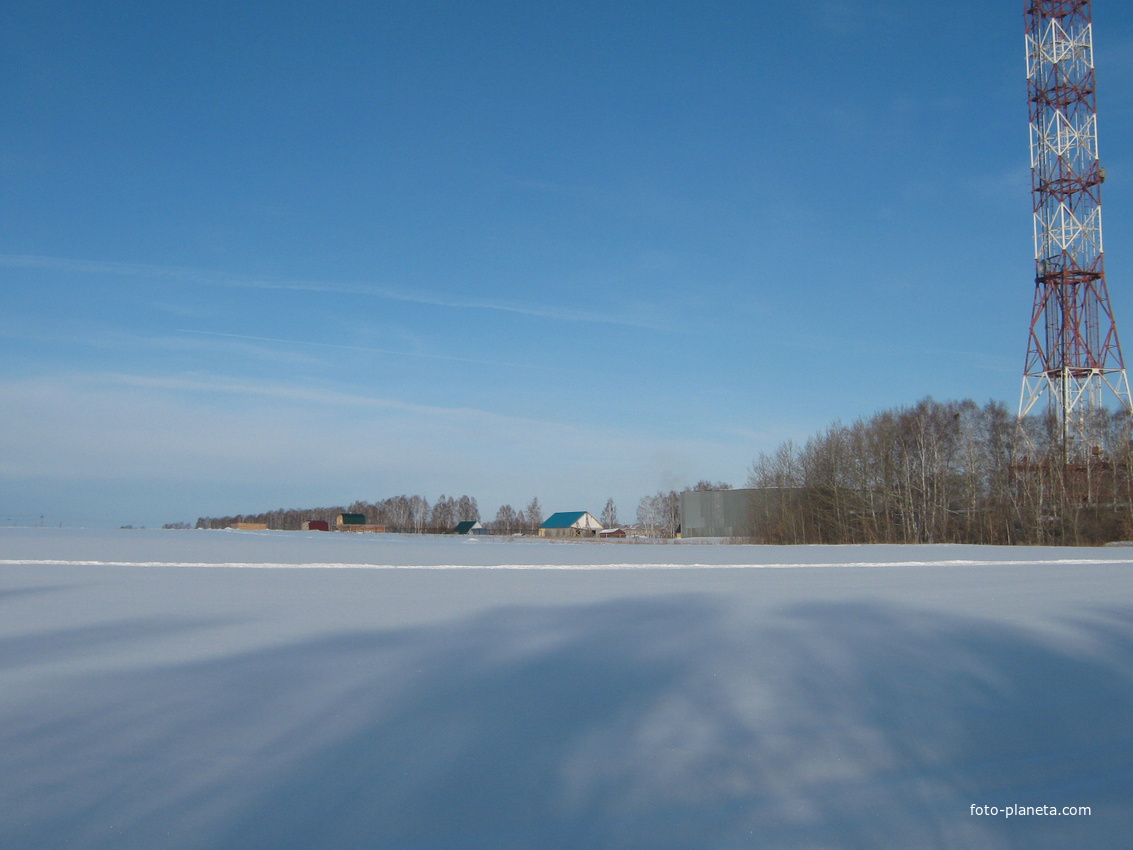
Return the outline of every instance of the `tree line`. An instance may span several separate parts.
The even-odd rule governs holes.
[[[752,538],[769,543],[942,543],[1091,545],[1133,536],[1133,449],[1128,412],[1093,411],[1085,429],[1089,436],[1069,454],[1053,417],[1047,414],[1018,421],[1001,402],[942,402],[926,399],[913,406],[884,411],[847,426],[837,422],[800,445],[788,442],[754,460],[747,485],[762,490],[752,502]]]
[[[466,519],[479,520],[479,509],[475,498],[470,496],[450,497],[442,495],[432,504],[424,497],[417,495],[400,495],[374,502],[356,501],[346,505],[312,508],[279,509],[265,512],[218,517],[200,517],[196,523],[196,528],[219,529],[231,527],[239,523],[262,523],[272,530],[300,530],[306,521],[325,521],[333,528],[339,514],[351,513],[364,515],[366,524],[386,526],[389,531],[416,533],[450,531],[457,523]]]
[[[262,523],[272,530],[300,530],[306,521],[325,521],[333,528],[339,514],[346,513],[362,514],[367,525],[385,526],[387,531],[399,533],[449,533],[462,521],[482,521],[477,499],[467,495],[452,497],[441,494],[433,503],[418,495],[400,495],[372,502],[356,501],[348,505],[298,509],[279,509],[260,513],[198,518],[195,528],[224,529],[243,523]],[[517,511],[509,505],[501,506],[494,520],[481,523],[494,533],[509,534],[535,533],[544,520],[542,508],[537,497]]]

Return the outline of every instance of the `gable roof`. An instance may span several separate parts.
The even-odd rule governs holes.
[[[570,528],[578,521],[588,513],[585,511],[575,511],[573,512],[557,512],[553,514],[542,524],[541,528]]]
[[[468,520],[458,523],[454,530],[458,534],[465,534],[475,529],[483,528],[478,521],[472,520]]]

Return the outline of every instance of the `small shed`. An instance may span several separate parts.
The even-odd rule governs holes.
[[[453,531],[454,534],[465,535],[469,534],[476,535],[483,535],[489,532],[484,528],[480,522],[469,520],[463,521],[457,524]]]
[[[343,513],[338,515],[336,522],[336,528],[338,531],[359,532],[367,532],[384,533],[387,527],[383,525],[375,525],[367,524],[365,515],[360,513]]]
[[[598,532],[598,536],[603,539],[612,538],[626,538],[627,534],[626,530],[622,528],[612,528],[608,529],[603,529]]]
[[[329,531],[329,523],[325,520],[311,520],[303,522],[303,530],[314,531]]]
[[[573,512],[558,512],[553,514],[543,523],[538,532],[541,537],[595,537],[604,527],[587,511],[575,511]]]

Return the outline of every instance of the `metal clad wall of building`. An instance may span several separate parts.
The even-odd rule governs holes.
[[[734,490],[686,491],[680,494],[682,537],[710,537],[745,538],[752,536],[752,514],[753,502],[759,491],[750,489],[733,489]]]

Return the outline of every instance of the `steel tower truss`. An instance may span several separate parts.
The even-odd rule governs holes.
[[[1036,287],[1019,412],[1022,420],[1045,395],[1060,427],[1066,449],[1085,449],[1090,412],[1100,410],[1108,390],[1127,411],[1133,407],[1104,274],[1101,211],[1101,185],[1106,176],[1098,161],[1091,9],[1089,0],[1028,0],[1026,23]]]

